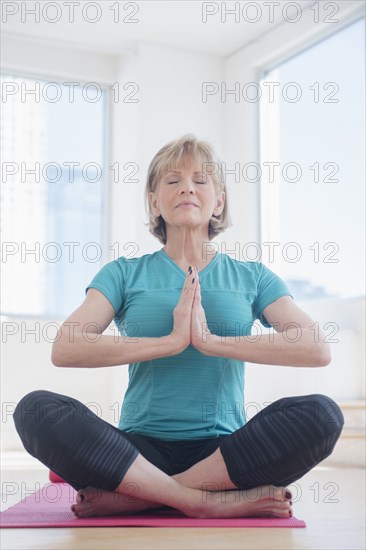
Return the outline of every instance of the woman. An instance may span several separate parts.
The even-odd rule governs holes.
[[[129,259],[122,257],[105,265],[87,288],[85,301],[64,323],[52,348],[52,363],[61,367],[98,367],[129,364],[129,380],[118,428],[106,423],[75,399],[48,391],[35,391],[24,397],[14,413],[16,427],[26,449],[79,491],[72,509],[77,516],[128,514],[168,505],[191,517],[230,517],[261,516],[287,518],[292,515],[291,493],[286,486],[297,480],[332,452],[343,426],[343,417],[338,405],[327,396],[318,394],[283,398],[269,405],[247,422],[244,411],[244,361],[299,367],[320,367],[330,363],[330,349],[324,341],[314,342],[312,327],[314,321],[295,304],[284,282],[260,262],[244,262],[219,253],[213,254],[211,239],[229,226],[226,189],[217,157],[209,144],[187,135],[166,145],[156,154],[149,167],[146,190],[150,231],[165,246],[155,253]],[[252,323],[258,318],[267,327],[273,326],[278,334],[250,336]],[[102,335],[113,319],[122,337]]]

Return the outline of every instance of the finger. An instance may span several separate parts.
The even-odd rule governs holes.
[[[192,293],[193,291],[192,298],[194,304],[197,300],[200,301],[199,286],[200,286],[197,277],[195,277],[195,279],[192,285]]]
[[[193,273],[193,269],[192,268],[187,270],[185,280],[183,287],[183,290],[188,290],[190,287],[192,278],[194,277]]]
[[[195,289],[194,300],[196,303],[200,303],[201,299],[200,288],[198,281]]]
[[[185,282],[183,288],[183,292],[181,293],[181,297],[180,299],[188,304],[192,304],[194,298],[194,294],[197,282],[197,278],[194,268],[193,270],[193,267],[191,271],[187,271]]]
[[[194,293],[195,288],[197,283],[197,274],[195,266],[194,268],[192,268],[191,280],[190,287],[191,291]]]
[[[186,273],[186,277],[185,282],[186,284],[192,276],[192,272],[194,272],[190,269],[188,269]]]
[[[201,299],[200,280],[199,282],[198,271],[196,275],[195,292],[195,298],[200,299]]]
[[[198,286],[200,285],[199,272],[197,267],[195,268],[196,270],[196,279],[197,277]]]

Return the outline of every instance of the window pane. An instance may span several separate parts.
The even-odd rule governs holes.
[[[360,20],[278,66],[265,77],[265,82],[279,82],[280,98],[275,115],[272,107],[272,123],[267,122],[266,128],[277,152],[267,160],[278,160],[280,164],[279,176],[273,184],[276,196],[271,208],[277,209],[267,235],[278,236],[281,244],[276,259],[276,268],[293,291],[295,298],[302,299],[330,296],[345,298],[364,294],[364,207],[365,203],[364,190],[365,181],[364,164],[365,138],[364,132],[365,110],[364,50],[365,32],[364,20]]]
[[[5,75],[2,80],[3,99],[1,120],[3,181],[1,190],[2,280],[2,293],[1,312],[5,315],[26,315],[42,317],[66,317],[84,300],[84,289],[102,264],[103,218],[103,150],[105,131],[105,95],[103,91],[86,96],[81,85],[72,87],[62,84]]]

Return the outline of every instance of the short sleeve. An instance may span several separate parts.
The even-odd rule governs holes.
[[[259,277],[257,283],[257,294],[253,306],[253,310],[254,320],[258,318],[264,326],[268,328],[272,326],[263,315],[263,310],[269,305],[281,297],[288,295],[293,297],[284,281],[275,273],[263,264],[259,262]]]
[[[104,266],[102,268],[94,277],[85,290],[86,294],[89,288],[94,288],[100,291],[109,301],[113,307],[116,315],[123,306],[125,298],[125,273],[126,267],[127,267],[121,258],[110,262]]]

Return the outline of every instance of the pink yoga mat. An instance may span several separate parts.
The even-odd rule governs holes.
[[[57,474],[50,470],[49,473],[49,478],[51,482],[56,483],[66,483],[62,478],[57,475]]]
[[[87,518],[78,518],[71,512],[70,507],[75,501],[76,491],[69,485],[65,483],[48,483],[40,490],[30,495],[24,500],[1,513],[0,518],[1,528],[70,527],[120,527],[124,526],[155,527],[264,527],[280,527],[284,528],[293,527],[306,527],[305,522],[296,518],[283,519],[269,518],[220,518],[206,519],[190,518],[172,508],[167,508],[158,509],[154,512],[141,512],[137,514],[125,516],[111,516]]]

